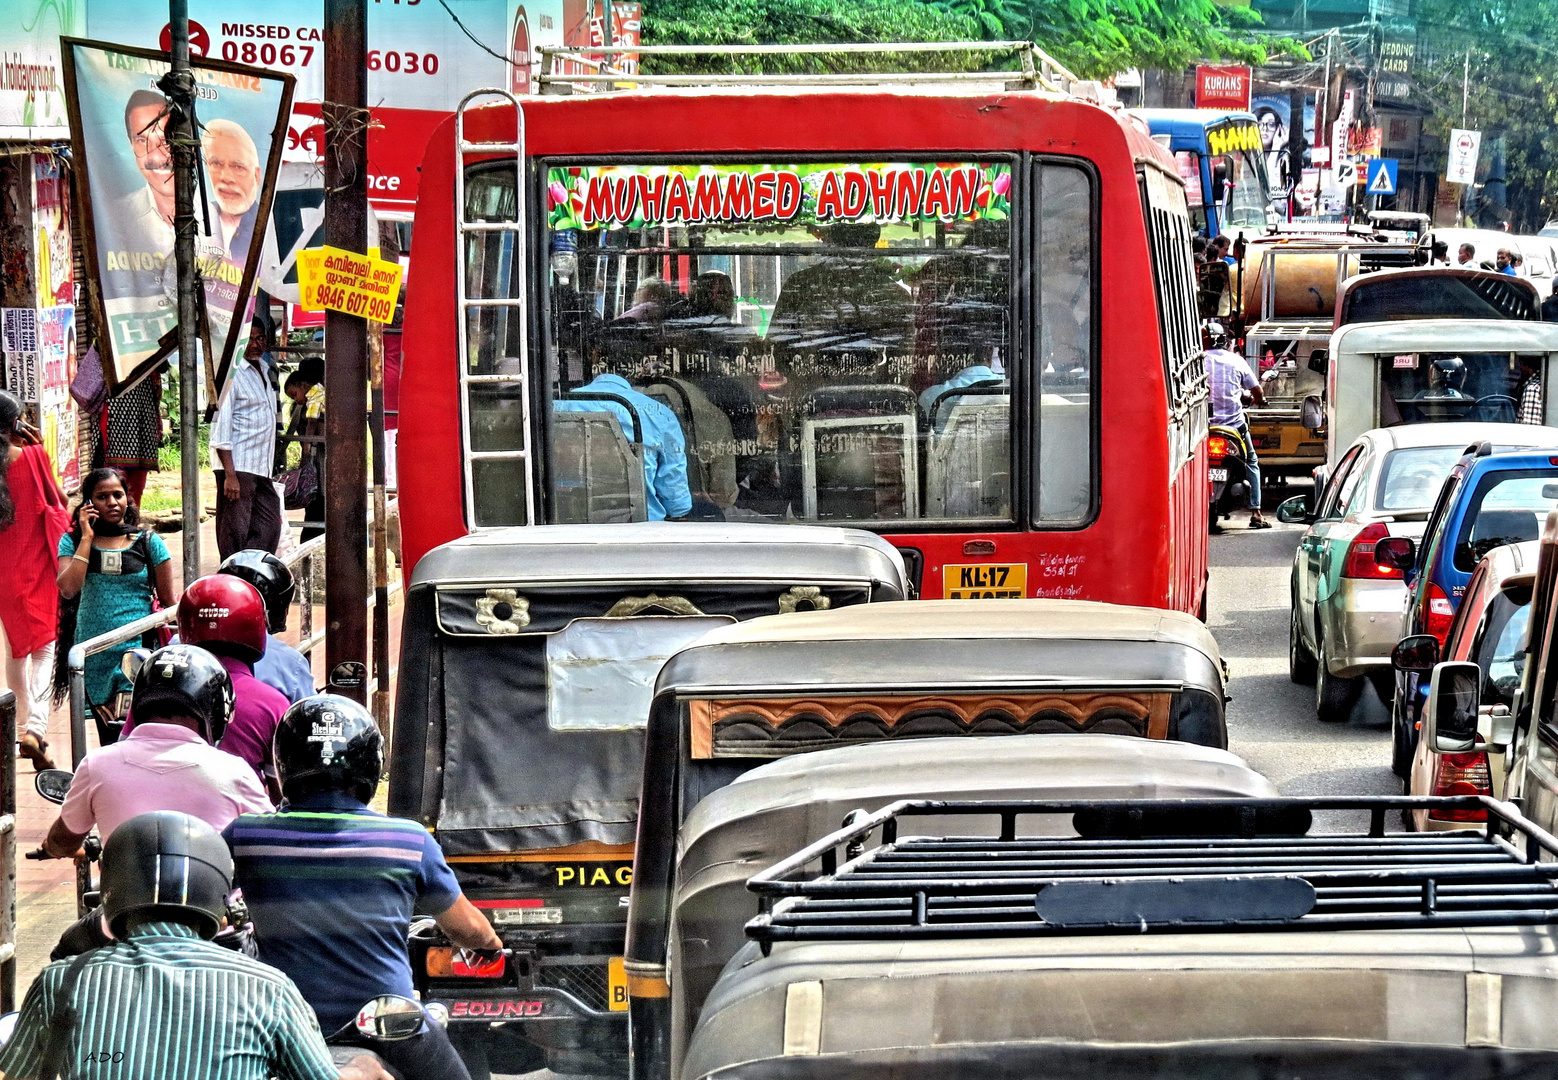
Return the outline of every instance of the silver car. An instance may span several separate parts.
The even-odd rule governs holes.
[[[1469,445],[1490,439],[1498,448],[1551,444],[1555,429],[1522,425],[1478,423],[1428,423],[1372,429],[1363,433],[1339,458],[1327,476],[1317,476],[1317,497],[1298,496],[1279,507],[1278,520],[1310,524],[1296,551],[1291,579],[1290,676],[1295,683],[1315,685],[1319,720],[1335,723],[1346,719],[1367,677],[1388,706],[1395,690],[1390,655],[1399,637],[1406,590],[1401,571],[1375,564],[1374,545],[1391,534],[1419,538],[1446,475]]]

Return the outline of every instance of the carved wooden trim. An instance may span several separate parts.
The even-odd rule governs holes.
[[[690,754],[695,760],[714,757],[715,729],[721,722],[734,719],[763,724],[774,730],[801,716],[837,728],[853,718],[868,716],[891,729],[907,716],[935,711],[952,715],[966,726],[993,715],[1006,715],[1021,726],[1046,713],[1060,713],[1081,726],[1104,711],[1124,714],[1138,723],[1148,738],[1167,739],[1173,696],[1171,692],[1051,691],[1025,694],[973,694],[959,695],[815,697],[782,699],[689,700]]]

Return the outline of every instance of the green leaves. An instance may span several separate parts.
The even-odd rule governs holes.
[[[1132,67],[1181,67],[1207,59],[1262,64],[1269,50],[1241,32],[1260,21],[1253,9],[1222,7],[1208,0],[847,0],[657,0],[644,6],[643,39],[646,44],[713,44],[1030,39],[1082,77],[1106,77]],[[813,57],[723,58],[713,70],[788,72],[869,70],[881,60],[841,55]],[[904,56],[906,70],[984,67],[988,57],[951,55]],[[646,58],[645,71],[711,71],[708,60],[672,61]],[[1301,44],[1283,41],[1280,50],[1305,55]]]

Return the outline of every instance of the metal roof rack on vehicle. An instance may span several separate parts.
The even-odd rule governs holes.
[[[1101,83],[1082,80],[1030,41],[982,41],[968,42],[838,43],[759,45],[660,45],[621,47],[583,46],[539,47],[542,93],[571,93],[576,84],[591,84],[606,90],[619,83],[656,87],[799,87],[898,84],[986,83],[1007,78],[1006,89],[1039,89],[1102,101]],[[1014,55],[1020,64],[1016,71],[906,71],[772,74],[735,72],[652,74],[623,70],[608,63],[605,57],[791,56],[837,54],[886,56],[905,53],[985,53]],[[556,60],[593,71],[558,72]]]
[[[907,800],[862,817],[748,880],[765,909],[745,929],[766,951],[781,941],[942,939],[1085,934],[1361,930],[1558,923],[1558,840],[1523,816],[1514,805],[1483,796],[1442,797],[1364,796],[1109,801],[1003,802]],[[1386,815],[1413,809],[1485,811],[1488,824],[1480,831],[1386,834]],[[999,820],[996,836],[899,837],[903,820],[914,815]],[[1308,835],[1315,811],[1367,811],[1371,823],[1367,833]],[[1017,836],[1017,820],[1030,815],[1069,815],[1078,836]],[[878,828],[882,843],[868,851],[864,845]],[[804,876],[818,862],[822,872]]]

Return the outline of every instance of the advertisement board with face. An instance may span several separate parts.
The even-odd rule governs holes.
[[[169,103],[158,83],[170,68],[164,53],[67,38],[62,46],[88,275],[97,286],[102,332],[97,343],[110,388],[135,383],[165,357],[162,342],[178,322],[174,256],[174,176],[167,132]],[[204,336],[211,343],[217,387],[223,386],[230,361],[242,348],[250,325],[246,316],[291,101],[293,79],[283,73],[198,59],[193,65],[205,184],[197,199],[196,265],[203,286]]]

